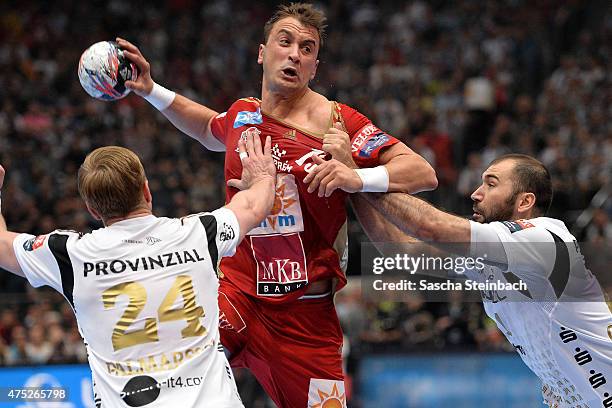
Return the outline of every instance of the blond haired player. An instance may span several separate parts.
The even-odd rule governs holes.
[[[94,387],[96,407],[126,407],[130,406],[169,407],[178,402],[185,407],[243,407],[219,338],[217,262],[224,257],[233,255],[245,232],[258,225],[271,208],[274,196],[275,171],[268,137],[263,153],[259,139],[249,138],[239,146],[244,169],[242,179],[233,181],[244,187],[226,206],[211,212],[195,214],[180,219],[158,218],[152,214],[152,198],[142,164],[134,153],[122,147],[102,147],[89,154],[79,170],[79,189],[90,213],[105,226],[88,234],[60,230],[36,237],[7,231],[4,219],[0,214],[0,267],[24,277],[35,287],[48,285],[64,295],[76,314],[79,330],[87,346]],[[0,189],[4,179],[4,170],[0,165]]]

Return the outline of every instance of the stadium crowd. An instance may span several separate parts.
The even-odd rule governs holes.
[[[469,214],[471,206],[469,195],[480,182],[481,171],[492,158],[509,151],[538,156],[550,169],[556,186],[552,215],[566,220],[570,226],[599,190],[612,183],[612,14],[606,2],[504,0],[480,2],[467,1],[416,1],[398,7],[398,2],[331,1],[325,8],[329,18],[329,35],[323,47],[318,75],[313,84],[316,91],[355,107],[429,160],[438,173],[440,187],[423,197],[455,213]],[[99,227],[87,214],[76,190],[76,172],[86,153],[101,145],[120,144],[138,152],[147,169],[156,215],[175,217],[223,205],[223,155],[208,152],[181,134],[142,99],[131,95],[118,103],[106,103],[90,99],[81,88],[75,75],[80,54],[89,44],[119,35],[136,43],[151,62],[154,80],[221,111],[238,97],[259,95],[260,68],[255,62],[262,26],[274,7],[271,3],[178,0],[169,2],[130,3],[117,0],[89,3],[64,0],[56,2],[14,1],[0,3],[0,162],[7,170],[8,179],[3,190],[3,212],[12,230],[45,233],[60,227],[86,231]],[[417,297],[407,302],[364,302],[351,285],[337,296],[337,307],[353,356],[372,351],[450,349],[513,350],[490,320],[486,319],[481,305],[455,299],[448,303],[427,303]],[[70,306],[57,294],[26,289],[24,280],[0,274],[0,365],[87,361]],[[612,201],[610,197],[595,210],[588,226],[577,233],[580,240],[612,243]],[[359,244],[366,239],[355,220],[350,226],[351,252],[350,275],[359,275]]]

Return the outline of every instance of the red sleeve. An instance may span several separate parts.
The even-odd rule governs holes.
[[[226,120],[227,112],[224,112],[217,115],[211,119],[210,124],[211,132],[213,136],[225,145],[226,134]]]
[[[344,125],[351,140],[351,149],[353,158],[359,167],[374,167],[380,164],[379,157],[382,150],[399,142],[399,140],[377,128],[368,118],[356,110],[344,104],[338,104]]]

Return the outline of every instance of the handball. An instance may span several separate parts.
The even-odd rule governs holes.
[[[136,80],[138,73],[136,66],[128,59],[124,56],[123,52],[114,41],[102,41],[92,45],[83,52],[79,61],[78,74],[79,80],[84,90],[92,97],[100,100],[111,101],[117,100],[123,98],[131,91],[125,87],[125,81],[130,80]]]

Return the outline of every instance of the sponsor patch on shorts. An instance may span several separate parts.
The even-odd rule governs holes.
[[[337,407],[342,407],[346,408],[346,401],[345,386],[343,381],[310,378],[310,382],[307,408],[314,408]]]

